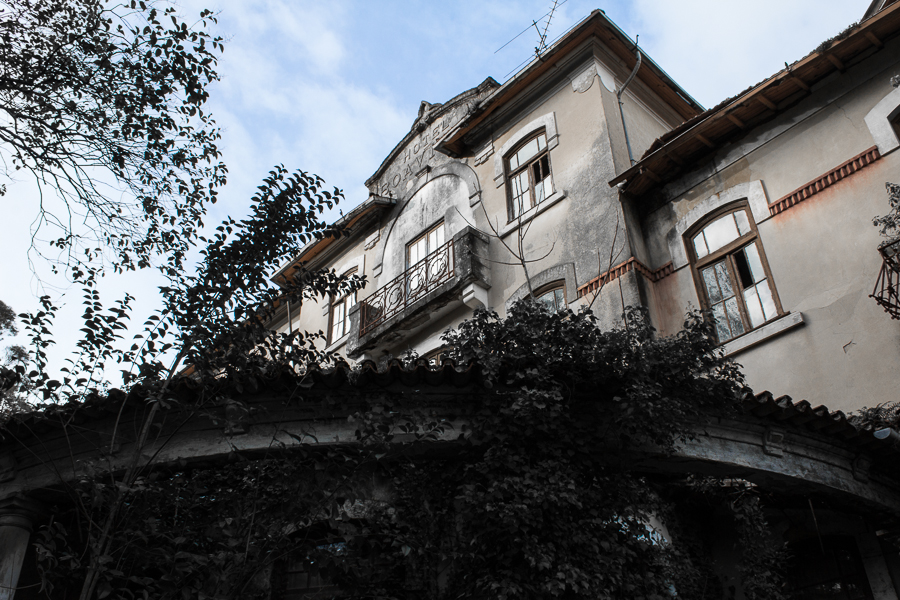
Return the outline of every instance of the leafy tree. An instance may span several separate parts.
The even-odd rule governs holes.
[[[640,469],[638,457],[668,454],[706,413],[727,414],[745,392],[739,370],[716,350],[714,334],[699,315],[690,315],[683,332],[671,338],[657,337],[641,311],[629,310],[624,328],[602,332],[590,312],[551,312],[529,299],[516,305],[505,320],[483,311],[445,336],[449,357],[478,371],[482,384],[453,409],[466,423],[440,453],[434,441],[451,433],[448,423],[424,412],[418,395],[377,393],[367,405],[330,393],[307,397],[333,418],[350,418],[358,428],[356,444],[322,447],[311,441],[292,453],[277,452],[212,467],[148,470],[145,466],[113,481],[102,467],[71,487],[72,502],[57,507],[53,523],[37,531],[37,549],[44,579],[54,597],[109,598],[270,598],[273,567],[292,561],[336,584],[348,598],[669,598],[721,598],[709,551],[698,531],[708,531],[710,511],[730,517],[744,550],[743,575],[746,598],[784,598],[778,571],[785,556],[770,536],[758,491],[751,484],[679,474],[660,477]],[[302,387],[316,355],[283,352],[285,336],[228,335],[223,328],[194,325],[193,308],[179,312],[186,320],[182,340],[205,339],[207,351],[184,356],[201,360],[190,397],[167,390],[162,367],[148,367],[138,387],[164,421],[187,421],[243,391],[251,395],[263,378],[290,376]],[[241,255],[257,225],[236,222],[232,239],[211,240],[208,268],[220,257]],[[215,306],[216,297],[239,299],[248,291],[233,282],[204,298],[210,319],[238,324]],[[278,204],[280,183],[274,173],[256,205]],[[391,498],[379,498],[372,487],[374,481],[390,482]],[[109,523],[108,536],[104,538],[84,523]],[[267,221],[279,213],[257,208]],[[198,279],[215,278],[205,266]],[[181,298],[194,299],[189,284]]]
[[[16,412],[23,412],[30,408],[12,380],[8,383],[4,383],[4,380],[0,379],[0,422],[4,421]],[[0,341],[5,337],[18,334],[15,311],[0,299]],[[16,344],[7,347],[4,351],[3,359],[1,364],[7,368],[17,364],[24,364],[27,359],[27,352],[24,347]]]
[[[130,315],[130,294],[106,308],[95,285],[103,270],[90,264],[72,269],[84,294],[83,335],[69,364],[59,370],[63,376],[54,378],[45,350],[53,343],[51,327],[57,309],[48,296],[41,299],[42,310],[23,319],[31,338],[33,366],[0,367],[0,376],[7,385],[26,385],[49,415],[74,409],[103,397],[124,404],[129,397],[112,388],[104,376],[120,364],[125,389],[139,396],[147,408],[129,465],[124,471],[99,463],[96,477],[65,488],[75,511],[75,523],[60,519],[37,537],[48,588],[56,597],[103,598],[131,598],[135,590],[153,590],[154,597],[165,597],[167,579],[157,578],[174,558],[159,546],[146,546],[152,523],[132,521],[137,514],[158,514],[161,519],[171,498],[173,480],[148,486],[146,459],[142,454],[153,429],[168,411],[178,408],[183,418],[202,415],[226,403],[232,394],[256,388],[260,379],[278,368],[300,373],[314,365],[332,364],[338,359],[316,348],[323,333],[274,333],[266,327],[276,304],[291,300],[298,307],[309,300],[358,289],[365,283],[363,277],[341,277],[331,271],[296,269],[287,289],[275,289],[266,277],[286,257],[292,256],[315,237],[342,233],[325,225],[318,216],[343,198],[340,189],[327,190],[319,177],[278,167],[263,182],[253,200],[250,216],[242,220],[226,219],[208,239],[202,237],[201,260],[195,274],[178,268],[181,256],[170,255],[163,271],[168,278],[163,308],[149,318],[131,348],[120,348],[120,339]],[[201,391],[186,402],[176,400],[169,387],[182,370]],[[140,576],[109,564],[113,554],[128,564],[137,543],[150,551],[136,563],[150,575]],[[95,526],[79,532],[77,523],[91,523]],[[143,505],[149,512],[140,513],[136,507]],[[114,435],[110,447],[121,440]],[[170,529],[161,534],[174,538]],[[211,568],[196,563],[193,568]]]
[[[14,310],[1,300],[0,301],[0,338],[10,335],[15,335],[19,332],[16,326],[16,316]]]
[[[182,257],[192,239],[196,237],[208,204],[216,199],[216,188],[224,183],[226,171],[215,145],[220,135],[211,116],[203,111],[210,83],[218,79],[215,68],[222,41],[205,30],[214,19],[210,11],[203,11],[197,24],[191,25],[177,17],[174,7],[162,2],[132,0],[123,4],[101,0],[1,0],[0,5],[0,115],[0,148],[7,178],[24,171],[33,174],[43,193],[57,196],[63,207],[55,210],[49,198],[40,198],[38,227],[51,226],[54,245],[69,252],[67,262],[89,261],[103,249],[111,251],[116,268],[147,266],[156,252]],[[87,232],[76,228],[76,222],[84,222]],[[84,244],[87,255],[73,252]]]

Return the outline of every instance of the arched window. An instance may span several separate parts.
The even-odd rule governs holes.
[[[509,220],[512,221],[553,194],[553,186],[546,132],[542,129],[518,145],[504,158],[508,184]]]
[[[701,302],[715,316],[718,341],[723,343],[760,326],[781,314],[781,307],[751,213],[746,203],[727,206],[711,214],[688,232],[685,237]]]
[[[544,304],[550,311],[558,311],[567,308],[565,292],[565,286],[564,281],[557,281],[541,288],[535,292],[535,297],[537,301]]]

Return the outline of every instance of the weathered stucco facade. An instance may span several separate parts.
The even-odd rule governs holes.
[[[882,264],[877,248],[881,240],[871,219],[888,211],[884,182],[898,179],[896,113],[900,95],[889,80],[900,71],[898,42],[894,39],[897,6],[872,13],[857,31],[706,113],[647,57],[623,92],[637,58],[633,43],[598,11],[502,87],[491,79],[440,106],[424,103],[411,129],[369,181],[368,215],[345,241],[314,244],[296,260],[366,275],[368,282],[342,336],[332,336],[334,316],[328,305],[292,315],[295,328],[328,331],[331,345],[353,359],[378,359],[412,350],[424,355],[440,348],[440,333],[483,305],[499,312],[528,292],[523,257],[535,292],[560,285],[570,308],[587,303],[608,327],[619,321],[623,305],[648,305],[655,325],[664,335],[678,331],[687,308],[708,307],[685,236],[717,210],[743,203],[748,208],[767,264],[769,285],[778,302],[777,316],[751,327],[744,307],[745,332],[722,344],[744,367],[750,384],[848,411],[894,399],[892,378],[885,376],[900,357],[899,328],[869,297]],[[365,301],[399,280],[410,266],[407,245],[437,225],[446,241],[468,229],[481,234],[481,247],[464,249],[455,256],[476,262],[476,273],[454,273],[457,290],[434,299],[396,297],[388,318],[379,313],[378,335],[360,335]],[[552,181],[543,200],[513,219],[509,156],[538,132],[544,136]]]

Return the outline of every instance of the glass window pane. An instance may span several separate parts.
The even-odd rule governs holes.
[[[537,140],[538,147],[539,151],[544,149],[546,146],[546,138],[544,134],[542,134],[536,138]]]
[[[733,290],[730,276],[725,261],[720,261],[714,265],[714,266],[721,292],[724,298],[728,298],[734,296],[735,292]]]
[[[694,237],[693,240],[696,256],[697,258],[701,258],[707,255],[708,251],[704,237],[702,232]]]
[[[704,282],[709,300],[711,304],[715,304],[723,300],[723,297],[715,276],[715,272],[713,266],[702,270],[701,274]]]
[[[438,245],[437,240],[437,230],[434,230],[428,233],[428,240],[427,255],[435,251]]]
[[[728,315],[729,325],[731,330],[732,336],[737,336],[744,333],[744,329],[739,310],[737,300],[734,296],[726,300],[725,303],[726,311]]]
[[[745,289],[743,294],[749,317],[752,327],[757,327],[764,323],[766,319],[765,319],[758,295],[756,286]]]
[[[538,204],[542,202],[546,198],[543,180],[535,185],[535,203]]]
[[[755,241],[744,248],[743,250],[750,268],[755,283],[762,280],[766,277]]]
[[[565,300],[563,296],[563,289],[561,288],[556,290],[555,291],[556,309],[558,310],[564,308],[566,305]]]
[[[444,234],[444,230],[443,223],[436,228],[437,234],[437,240],[436,242],[438,248],[443,245],[445,241]]]
[[[712,253],[726,245],[740,236],[732,213],[718,219],[706,227],[704,231],[709,252]]]
[[[731,338],[732,336],[728,327],[728,320],[726,316],[723,303],[713,305],[712,310],[716,325],[717,336],[720,342],[723,342]]]
[[[525,163],[539,152],[538,143],[537,139],[532,139],[516,153],[517,162],[520,165]]]
[[[523,212],[528,210],[533,206],[529,191],[529,175],[527,169],[516,177],[518,189],[520,190],[520,210]]]
[[[734,213],[735,218],[737,223],[738,230],[741,236],[748,234],[751,230],[747,214],[745,210],[741,210]]]
[[[768,280],[764,280],[756,285],[766,321],[773,319],[777,314],[776,306],[770,289]]]
[[[552,291],[541,295],[538,299],[548,310],[554,310],[554,294]]]

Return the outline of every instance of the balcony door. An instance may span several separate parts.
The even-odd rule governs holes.
[[[444,256],[430,256],[441,249],[445,242],[444,233],[444,223],[440,222],[407,245],[406,262],[407,278],[406,283],[408,301],[414,300],[425,293],[430,287],[429,282],[439,279],[450,265]]]

